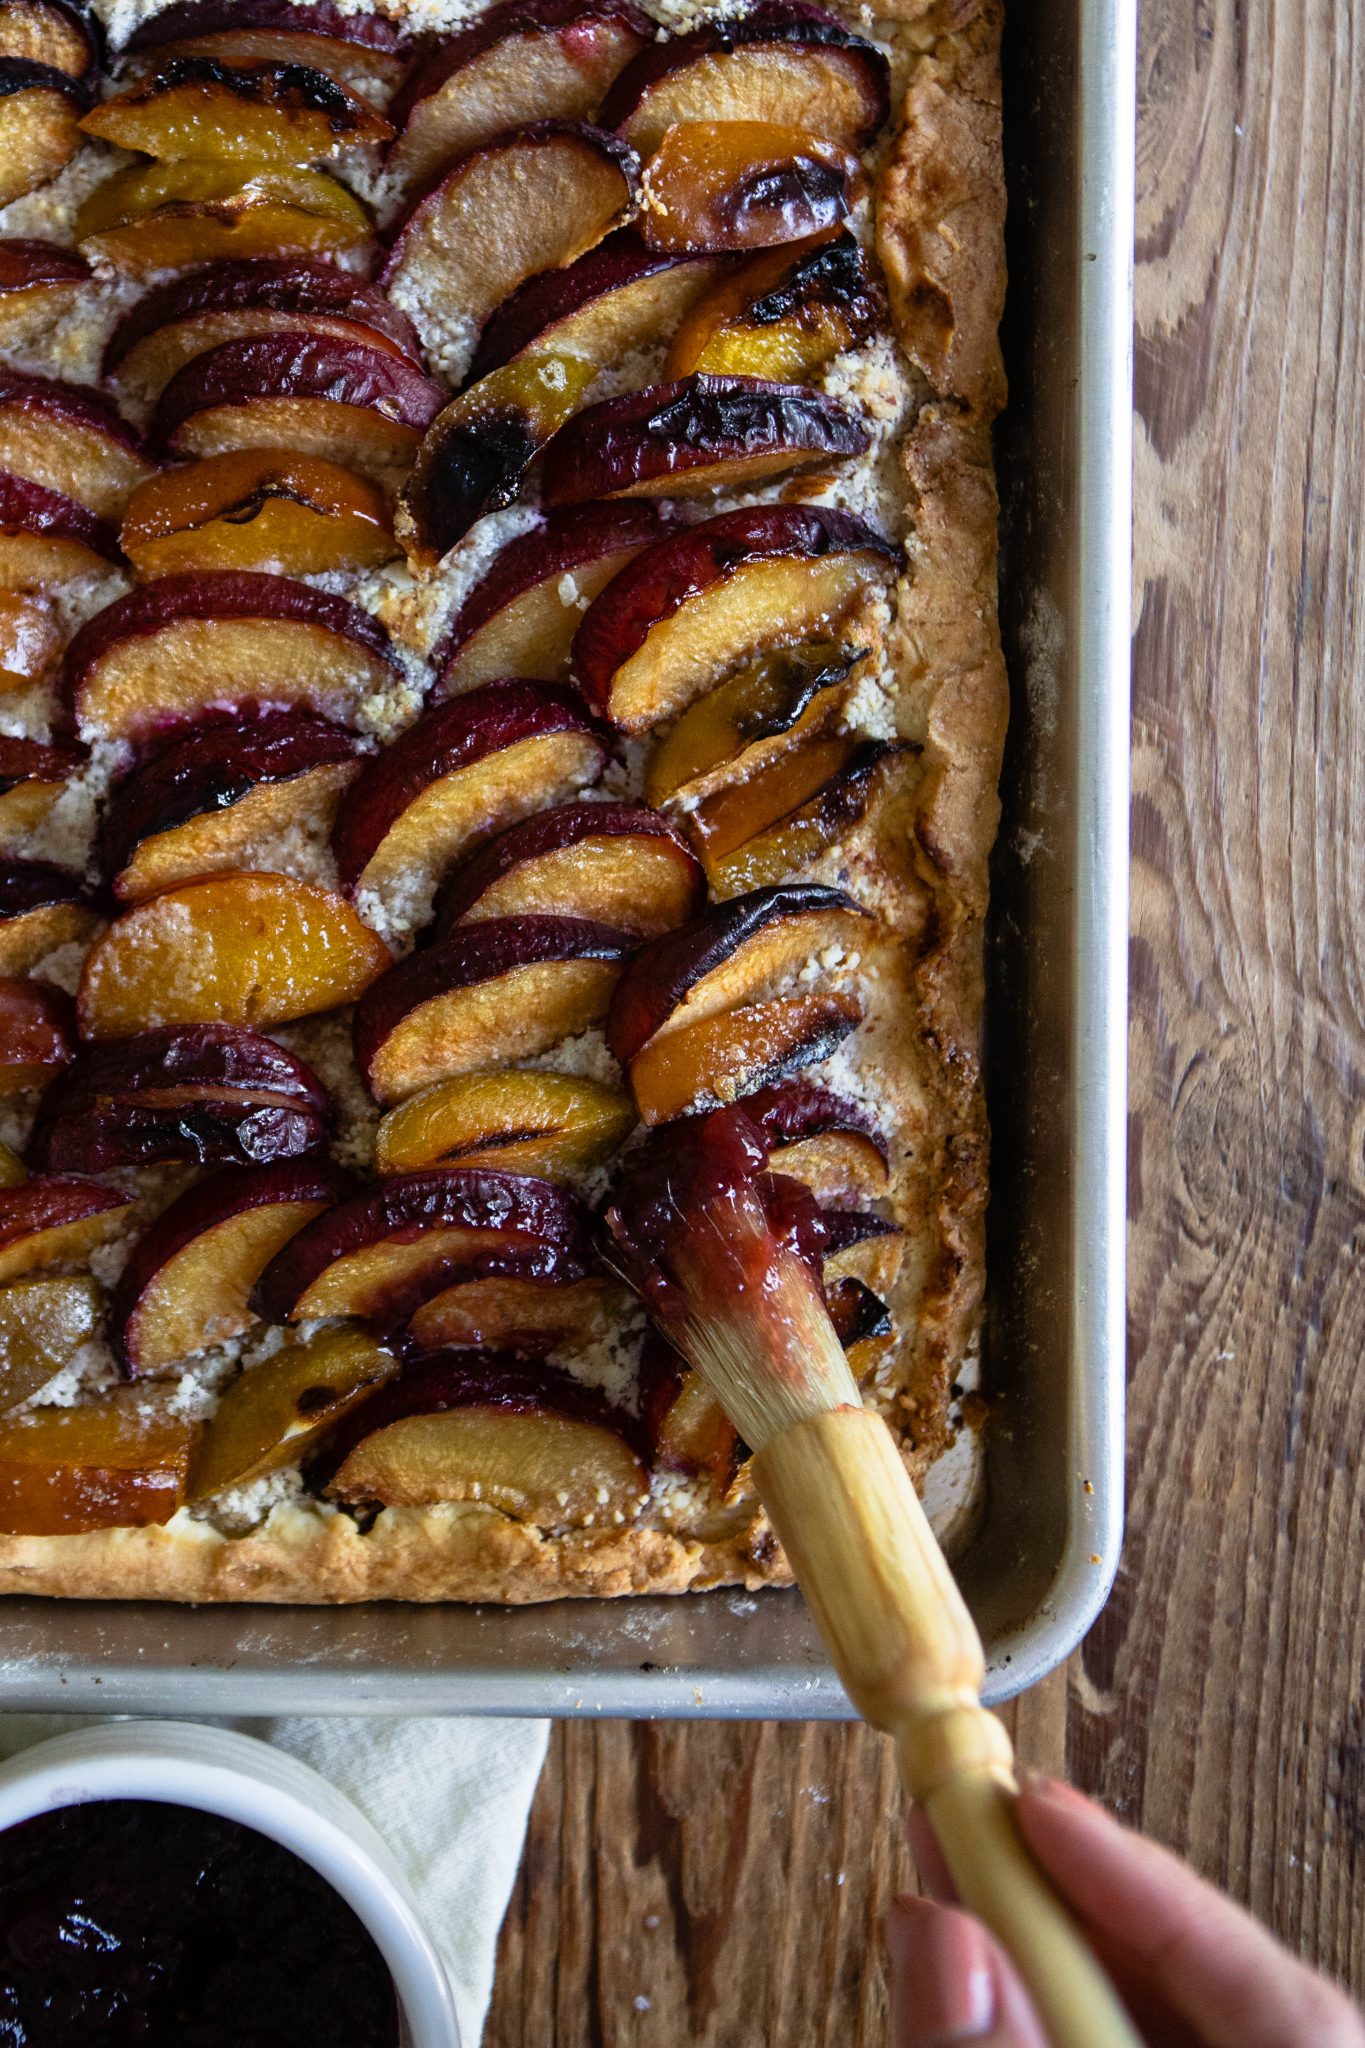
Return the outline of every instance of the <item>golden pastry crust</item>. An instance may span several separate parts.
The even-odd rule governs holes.
[[[855,868],[874,875],[898,943],[875,999],[890,1109],[913,1154],[894,1180],[888,1207],[906,1233],[907,1254],[891,1303],[898,1324],[913,1331],[887,1411],[917,1477],[948,1443],[948,1386],[974,1336],[983,1285],[987,1131],[977,1053],[982,994],[981,939],[1008,697],[996,612],[996,497],[989,432],[1005,392],[996,331],[1004,294],[1004,191],[1000,141],[999,0],[901,0],[885,12],[911,57],[901,115],[878,178],[877,237],[898,342],[923,382],[924,397],[901,453],[913,534],[887,650],[896,681],[901,730],[917,745],[850,851]],[[730,1509],[726,1533],[703,1540],[648,1527],[556,1533],[529,1528],[481,1504],[382,1510],[365,1529],[343,1513],[283,1506],[251,1533],[232,1537],[182,1512],[168,1526],[61,1537],[0,1536],[0,1592],[203,1602],[471,1601],[522,1604],[565,1597],[676,1593],[726,1584],[788,1584],[788,1565],[758,1507]]]
[[[450,1601],[531,1604],[560,1598],[682,1593],[721,1585],[790,1583],[786,1563],[760,1514],[743,1535],[710,1544],[643,1527],[598,1533],[544,1534],[483,1505],[384,1510],[364,1534],[348,1516],[280,1509],[249,1535],[228,1537],[182,1513],[164,1527],[112,1530],[63,1537],[7,1537],[0,1552],[0,1584],[6,1592],[89,1598],[223,1602],[352,1604],[385,1599],[422,1603]]]
[[[936,39],[914,67],[895,140],[883,170],[878,208],[877,249],[888,286],[893,320],[901,345],[936,395],[988,420],[1004,401],[1004,377],[998,335],[1005,283],[1003,244],[1005,201],[1002,167],[998,12],[986,5]]]

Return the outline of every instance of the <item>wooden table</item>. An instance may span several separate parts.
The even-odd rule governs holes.
[[[1291,1943],[1365,1992],[1365,576],[1365,14],[1342,1],[1152,1],[1145,10],[1139,78],[1136,534],[1130,1225],[1130,1528],[1117,1590],[1080,1655],[1015,1710],[1024,1761],[1062,1769],[1246,1901]],[[858,1728],[610,1725],[558,1728],[503,1940],[488,2048],[885,2048],[887,2004],[875,1922],[909,1869],[895,1842],[896,1794],[885,1744]]]

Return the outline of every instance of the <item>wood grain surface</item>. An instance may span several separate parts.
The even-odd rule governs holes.
[[[1136,556],[1131,1057],[1129,1535],[1111,1604],[1073,1664],[1015,1709],[1023,1760],[1070,1775],[1248,1903],[1294,1946],[1365,1993],[1365,727],[1365,18],[1348,0],[1148,0],[1141,35],[1138,180]],[[885,2048],[885,1987],[876,1924],[892,1888],[908,1880],[887,1746],[856,1728],[608,1725],[557,1729],[502,1947],[488,2048]]]

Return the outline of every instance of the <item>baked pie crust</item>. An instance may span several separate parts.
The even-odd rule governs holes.
[[[906,537],[875,690],[848,715],[854,734],[892,731],[904,745],[895,769],[816,875],[842,884],[889,930],[858,1036],[813,1078],[854,1074],[890,1142],[890,1179],[879,1208],[901,1231],[901,1268],[885,1295],[897,1332],[867,1384],[921,1477],[954,1435],[950,1388],[973,1347],[981,1303],[987,1136],[976,1050],[982,1001],[981,942],[1008,695],[996,617],[996,499],[990,431],[1005,392],[996,334],[1004,287],[998,0],[911,0],[844,16],[890,55],[895,100],[890,126],[869,146],[874,244],[896,347],[844,358],[844,402],[898,415],[896,446],[880,440],[882,511]],[[546,1528],[476,1499],[352,1512],[283,1486],[252,1515],[182,1508],[161,1525],[0,1536],[0,1589],[62,1596],[210,1601],[345,1602],[377,1599],[511,1602],[785,1582],[788,1567],[741,1474],[726,1503],[697,1484],[654,1485],[639,1519],[601,1527]],[[72,243],[72,216],[116,161],[89,143],[57,183],[20,200],[0,218],[0,234]],[[431,584],[393,572],[384,582],[383,619],[399,649],[409,699],[393,730],[413,717],[429,681]],[[66,311],[4,353],[17,370],[80,378],[80,279],[65,281]],[[773,486],[742,486],[720,502],[821,501],[830,477],[808,470]],[[186,1177],[157,1166],[141,1177],[138,1222]],[[367,403],[421,420],[420,372],[394,397],[378,387]],[[327,1028],[293,1024],[278,1035],[309,1059]],[[10,1097],[10,1135],[24,1142],[36,1097]],[[72,622],[55,587],[36,601],[69,632]],[[129,35],[127,0],[113,12],[111,44]],[[0,725],[24,730],[4,709],[39,697],[0,695]],[[685,28],[722,12],[690,7]],[[119,286],[125,308],[148,285]],[[398,26],[426,27],[394,6]],[[719,507],[691,499],[692,517]],[[0,468],[9,459],[0,416]],[[344,1103],[361,1094],[352,1072]]]

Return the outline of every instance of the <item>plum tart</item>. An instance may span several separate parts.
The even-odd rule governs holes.
[[[645,0],[377,0],[369,13],[311,0],[33,0],[0,63],[0,1590],[199,1601],[528,1600],[785,1582],[789,1570],[754,1497],[746,1447],[604,1259],[603,1222],[623,1160],[679,1119],[742,1103],[784,1221],[813,1262],[858,1379],[920,1478],[955,1439],[981,1294],[987,1137],[978,1068],[981,936],[1007,696],[997,626],[992,421],[1003,399],[999,0],[904,0],[873,7]]]

